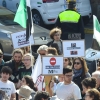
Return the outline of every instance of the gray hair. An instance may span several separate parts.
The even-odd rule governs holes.
[[[38,48],[37,53],[39,53],[39,51],[43,50],[47,51],[48,47],[49,46],[43,45],[42,45]]]
[[[98,78],[100,78],[100,71],[96,71],[92,73],[92,77],[94,75],[98,75]]]

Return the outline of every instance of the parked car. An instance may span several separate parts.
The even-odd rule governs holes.
[[[67,8],[68,8],[68,1],[71,1],[69,0],[31,0],[31,6],[33,18],[34,23],[38,25],[43,26],[45,24],[55,24],[56,21],[59,13],[63,11]],[[85,24],[89,22],[89,20],[91,17],[92,13],[91,9],[90,0],[75,0],[76,2],[76,9],[83,17],[84,22]],[[15,12],[16,12],[19,4],[20,0],[0,0],[0,5],[1,5],[8,8],[9,9]]]
[[[16,14],[11,11],[3,7],[0,7],[0,50],[1,48],[4,53],[4,57],[11,57],[12,55],[13,47],[12,43],[11,34],[25,30],[24,28],[23,28],[19,25],[13,21],[15,15]],[[51,40],[49,36],[49,30],[46,29],[40,26],[34,24],[34,32],[33,36],[34,35],[33,37],[35,42],[35,44],[34,46],[32,46],[34,52],[36,52],[37,48],[41,45],[43,44],[47,44],[49,40],[50,42]]]

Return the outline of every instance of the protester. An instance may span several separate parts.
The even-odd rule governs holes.
[[[86,78],[81,82],[82,84],[83,91],[85,94],[87,90],[92,88],[96,88],[96,79],[92,77],[88,77],[90,78]]]
[[[56,88],[57,89],[53,90],[56,94],[59,99],[66,100],[74,100],[72,99],[77,100],[81,99],[81,93],[79,87],[73,82],[72,81],[73,73],[71,68],[63,68],[63,73],[64,81],[57,84]],[[53,89],[52,85],[51,88],[52,89]]]
[[[85,100],[100,100],[100,92],[96,89],[95,88],[87,90],[85,97]]]
[[[61,28],[62,32],[61,37],[62,40],[68,40],[75,39],[73,40],[78,39],[84,39],[85,38],[84,29],[83,21],[81,16],[78,12],[74,10],[76,5],[76,2],[73,0],[74,1],[70,0],[68,4],[68,9],[67,9],[59,14],[58,17],[57,21],[56,22],[56,27],[57,27]],[[75,34],[73,33],[77,33]],[[77,34],[78,33],[78,36]]]
[[[5,95],[6,93],[9,99],[7,100],[12,100],[16,98],[16,94],[15,96],[16,91],[14,83],[8,80],[10,76],[12,73],[12,71],[10,67],[6,66],[5,66],[1,69],[1,73],[0,86],[0,90],[4,91],[5,93]]]
[[[1,49],[0,50],[0,72],[2,68],[5,63],[5,61],[3,59],[3,53]]]
[[[32,70],[34,62],[34,57],[29,53],[25,53],[27,54],[23,55],[22,62],[23,60],[24,67],[19,69],[19,79],[18,86],[20,87],[21,82],[22,78],[26,75],[30,75],[31,77],[32,71]]]
[[[54,43],[57,43],[61,54],[63,53],[63,51],[62,40],[60,38],[62,33],[60,29],[59,28],[55,28],[51,30],[50,33],[50,38],[53,40],[47,44],[49,47]]]
[[[47,53],[48,46],[44,45],[42,45],[38,48],[37,53],[41,55],[46,55]]]
[[[13,52],[13,56],[11,60],[6,62],[5,65],[5,66],[9,66],[12,70],[13,71],[11,76],[10,79],[14,84],[15,82],[16,89],[17,87],[17,86],[19,78],[19,69],[23,67],[22,59],[23,55],[23,51],[20,49],[15,49]]]
[[[27,85],[33,90],[31,94],[32,98],[32,100],[34,100],[34,95],[35,95],[37,90],[38,90],[33,81],[32,77],[28,75],[26,75],[22,78],[21,85]]]
[[[84,59],[80,57],[76,58],[73,60],[73,67],[72,65],[74,75],[73,78],[73,82],[75,82],[79,87],[82,92],[82,83],[81,85],[82,80],[88,77],[91,77],[88,71],[87,65]]]
[[[32,90],[29,86],[25,85],[23,85],[23,87],[22,85],[18,91],[17,89],[17,92],[19,96],[19,100],[29,100],[33,97],[31,97]]]
[[[49,100],[49,93],[45,91],[38,91],[35,96],[34,99],[35,100]]]
[[[96,87],[97,89],[100,93],[100,71],[96,71],[92,73],[92,77],[96,78],[96,84],[97,82]]]
[[[58,55],[56,48],[50,47],[48,47],[47,54]]]

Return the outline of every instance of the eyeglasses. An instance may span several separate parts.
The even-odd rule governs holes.
[[[85,95],[85,97],[89,96],[91,95]]]
[[[79,62],[75,62],[73,63],[79,65],[81,63]]]
[[[60,34],[56,34],[53,36],[60,36]]]
[[[28,61],[32,59],[30,59],[24,59],[21,61]]]
[[[72,77],[74,75],[64,75],[67,77]]]

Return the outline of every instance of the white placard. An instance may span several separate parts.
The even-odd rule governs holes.
[[[23,31],[19,32],[11,34],[13,45],[14,49],[23,47],[28,46],[31,44],[32,46],[34,44],[34,40],[32,35],[30,36],[29,41],[26,41],[26,31]]]
[[[51,56],[46,57],[48,56],[43,56],[42,59],[42,74],[45,75],[58,75],[63,73],[63,57],[62,56],[58,56],[54,57],[52,56],[50,57]]]
[[[84,57],[85,55],[85,41],[83,40],[65,40],[67,41],[63,41],[63,53],[64,57]]]

